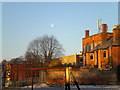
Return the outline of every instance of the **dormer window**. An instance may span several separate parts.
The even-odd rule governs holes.
[[[91,45],[91,51],[94,47],[93,46],[93,42]]]

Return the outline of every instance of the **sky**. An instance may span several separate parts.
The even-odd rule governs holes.
[[[24,55],[27,49],[29,42],[38,37],[40,37],[44,35],[54,35],[57,39],[63,46],[65,50],[64,54],[66,55],[70,55],[78,53],[82,50],[82,38],[84,38],[84,30],[90,30],[90,35],[96,34],[98,32],[97,25],[97,21],[100,17],[102,20],[102,24],[108,24],[108,31],[112,33],[113,26],[117,24],[118,24],[118,3],[116,2],[3,2],[2,5],[2,60],[7,58],[7,60],[21,56],[25,56]]]
[[[118,24],[120,24],[120,0],[118,3]]]

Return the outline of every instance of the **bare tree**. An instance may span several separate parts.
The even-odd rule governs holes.
[[[57,58],[63,55],[63,52],[64,50],[62,46],[54,36],[51,36],[45,35],[43,36],[38,38],[33,40],[34,41],[31,41],[26,52],[26,59],[30,61],[33,61],[37,63],[38,62],[44,62],[42,63],[46,62],[50,62],[48,61],[54,58]],[[33,62],[32,63],[33,65]]]

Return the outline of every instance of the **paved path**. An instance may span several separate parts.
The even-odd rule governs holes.
[[[92,86],[89,85],[87,86],[80,86],[80,89],[83,90],[120,90],[120,86],[116,85],[118,86],[94,86],[90,85]],[[55,88],[50,87],[46,88],[35,88],[32,90],[66,90],[63,88]],[[8,88],[10,89],[2,89],[5,90],[31,90],[31,88],[17,88],[19,89],[15,88],[17,89],[13,88]],[[71,86],[71,90],[76,90],[78,89],[74,86]]]
[[[112,89],[108,88],[81,88],[81,90],[120,90],[120,88],[110,88]],[[32,89],[35,90],[66,90],[63,88],[34,88],[36,89]],[[32,90],[29,88],[25,88],[23,89],[2,89],[5,90]],[[72,88],[71,90],[78,90],[76,88]]]

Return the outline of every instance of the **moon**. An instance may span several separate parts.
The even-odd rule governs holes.
[[[50,25],[53,29],[55,25],[54,24],[50,24]]]

